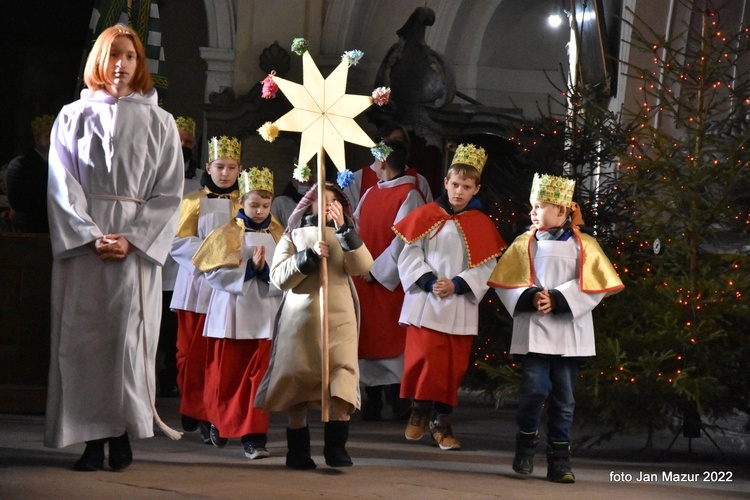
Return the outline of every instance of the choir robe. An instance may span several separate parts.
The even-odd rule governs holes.
[[[285,293],[276,322],[270,366],[256,397],[256,405],[269,411],[282,411],[302,402],[315,403],[321,402],[321,347],[319,290],[320,286],[319,270],[307,276],[296,267],[294,256],[297,252],[311,249],[318,240],[318,227],[304,226],[284,235],[277,245],[270,274],[272,282]],[[357,360],[358,306],[356,291],[349,277],[368,273],[372,265],[372,256],[365,245],[345,249],[342,245],[347,245],[345,236],[336,233],[333,227],[327,227],[325,238],[331,249],[327,260],[328,286],[329,384],[331,397],[338,397],[356,408],[360,406],[359,373]]]
[[[592,310],[606,295],[620,292],[624,287],[615,270],[594,238],[574,228],[572,237],[564,241],[546,240],[537,241],[532,230],[519,236],[500,260],[488,281],[513,319],[513,329],[510,354],[526,354],[530,352],[542,354],[579,357],[595,356],[595,343]],[[515,312],[520,295],[531,286],[542,289],[557,290],[563,295],[570,308],[570,312],[563,313]]]
[[[400,383],[403,372],[403,358],[406,330],[398,321],[404,295],[398,273],[398,258],[405,243],[393,233],[391,227],[413,210],[424,204],[422,196],[416,188],[414,176],[402,176],[395,179],[378,183],[366,192],[354,215],[361,238],[374,257],[374,262],[370,273],[376,281],[371,283],[354,276],[354,280],[361,306],[359,349],[360,382],[367,387]]]
[[[478,334],[479,303],[489,288],[486,282],[495,265],[496,259],[506,246],[491,220],[479,210],[470,208],[458,213],[449,213],[444,206],[449,206],[444,196],[436,202],[427,204],[415,210],[393,227],[394,232],[407,243],[399,257],[398,268],[405,296],[399,320],[407,329],[401,397],[442,402],[456,407],[458,389],[468,367],[472,343],[470,339]],[[433,273],[436,278],[461,278],[468,288],[463,294],[455,294],[442,298],[424,290],[418,284],[418,280],[427,273]],[[475,199],[469,205],[479,204]]]
[[[183,180],[181,147],[173,116],[158,107],[155,90],[146,95],[136,93],[117,99],[104,91],[83,90],[80,100],[63,107],[52,128],[48,184],[48,208],[53,259],[51,309],[51,349],[44,444],[52,448],[129,433],[130,438],[153,437],[154,368],[161,312],[161,267],[167,256],[178,219]],[[101,261],[88,244],[108,233],[122,234],[135,249],[122,260]]]
[[[181,397],[180,404],[180,413],[202,421],[208,420],[203,403],[205,376],[205,360],[208,346],[203,334],[205,321],[212,290],[205,277],[193,264],[193,257],[208,234],[215,228],[233,219],[240,207],[239,190],[235,190],[218,198],[209,198],[210,190],[207,186],[184,197],[180,209],[180,220],[170,253],[179,266],[170,307],[178,313],[178,324],[176,363],[178,372],[177,382]]]
[[[259,246],[265,247],[266,258],[270,260],[284,229],[272,215],[267,230],[247,231],[241,218],[237,218],[212,231],[195,254],[194,263],[199,270],[206,273],[206,279],[213,289],[209,305],[203,334],[207,339],[207,349],[203,403],[208,420],[218,428],[221,436],[226,438],[241,437],[247,434],[266,433],[268,428],[268,414],[253,405],[258,387],[267,370],[270,355],[273,324],[281,299],[281,291],[258,275],[257,271],[251,271],[252,278],[246,280],[247,266],[252,266],[253,250]]]

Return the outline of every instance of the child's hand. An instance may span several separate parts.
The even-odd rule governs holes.
[[[313,248],[314,252],[321,257],[325,258],[329,258],[329,244],[324,241],[317,241]]]
[[[262,271],[265,265],[265,246],[259,246],[254,248],[253,255],[253,264],[256,271]]]
[[[327,206],[326,210],[327,220],[333,220],[336,229],[338,229],[344,225],[345,221],[343,212],[343,208],[341,204],[338,200],[334,200],[331,204]]]
[[[432,291],[435,295],[441,298],[447,297],[451,295],[455,292],[455,287],[454,283],[450,280],[446,278],[440,278],[433,284]]]
[[[119,234],[109,234],[97,239],[94,244],[99,259],[103,261],[124,259],[128,254],[132,252],[134,248],[125,237]]]
[[[554,308],[554,300],[552,296],[548,290],[543,290],[534,294],[533,303],[534,307],[540,312],[544,314],[551,312]]]

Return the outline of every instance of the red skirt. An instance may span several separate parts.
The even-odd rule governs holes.
[[[181,397],[180,408],[180,413],[199,420],[208,421],[203,402],[204,384],[206,365],[207,340],[203,336],[203,331],[206,315],[190,311],[176,310],[178,318],[177,349],[176,357],[178,374],[177,382]]]
[[[454,407],[458,405],[458,390],[468,368],[474,337],[469,335],[454,335],[409,325],[407,329],[404,362],[404,372],[402,380],[400,397],[426,401],[435,401],[444,403]]]
[[[227,438],[237,438],[247,434],[267,433],[269,416],[265,411],[254,407],[254,401],[260,383],[268,368],[271,351],[271,340],[207,338],[208,344],[204,397],[203,401],[209,421],[216,426],[221,436]]]

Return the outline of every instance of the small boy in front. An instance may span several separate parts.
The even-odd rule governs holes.
[[[194,255],[193,264],[202,272],[213,289],[203,332],[208,344],[205,362],[205,380],[203,402],[208,419],[212,424],[211,442],[220,447],[225,445],[228,439],[240,437],[246,458],[258,459],[270,456],[266,448],[268,424],[268,413],[253,406],[260,382],[268,369],[274,321],[281,301],[281,291],[269,282],[270,260],[284,229],[271,213],[273,194],[273,173],[267,168],[253,167],[242,172],[238,179],[242,206],[233,220],[213,230]]]
[[[421,206],[399,221],[393,229],[406,244],[399,257],[398,269],[405,295],[399,322],[407,327],[401,397],[413,398],[411,414],[405,432],[406,440],[420,441],[428,425],[432,437],[442,450],[460,450],[460,441],[453,436],[451,414],[458,403],[458,390],[469,364],[473,340],[478,333],[478,306],[488,289],[487,280],[505,245],[493,222],[481,209],[481,204],[475,196],[480,188],[480,176],[487,159],[485,149],[463,144],[458,146],[444,182],[446,192],[434,202]]]
[[[518,430],[513,468],[518,474],[529,475],[533,472],[533,457],[539,438],[538,428],[545,401],[548,405],[547,443],[547,479],[561,483],[574,483],[575,478],[570,465],[570,433],[575,403],[573,394],[580,364],[583,358],[595,355],[594,329],[591,311],[607,295],[619,292],[624,287],[612,265],[594,238],[582,232],[572,221],[576,216],[572,199],[576,181],[562,177],[535,174],[530,196],[532,224],[530,230],[517,237],[499,261],[488,282],[493,288],[514,320],[510,353],[521,357],[522,375],[519,391]]]

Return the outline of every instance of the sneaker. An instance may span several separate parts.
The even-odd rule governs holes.
[[[210,442],[216,447],[220,448],[224,447],[228,443],[228,439],[220,437],[219,430],[211,423],[210,432]]]
[[[430,433],[439,446],[441,450],[459,450],[461,447],[460,442],[453,436],[451,424],[448,415],[440,414],[429,422]]]
[[[245,457],[252,459],[260,459],[269,457],[270,455],[266,448],[262,446],[253,446],[251,443],[247,442],[243,444]]]
[[[417,408],[413,408],[406,427],[405,434],[405,439],[412,441],[417,441],[423,438],[428,422],[427,413]]]
[[[211,426],[210,422],[204,421],[200,421],[200,431],[203,443],[208,445],[212,444],[210,435],[211,431]]]

